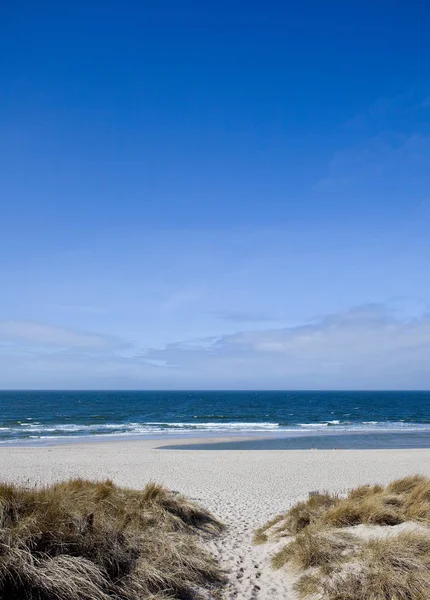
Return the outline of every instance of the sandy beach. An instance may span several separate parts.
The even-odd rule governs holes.
[[[117,484],[138,488],[150,481],[159,482],[200,502],[209,509],[228,526],[227,532],[210,546],[230,575],[225,597],[240,599],[295,599],[290,579],[280,572],[271,571],[269,558],[274,549],[271,545],[257,546],[252,544],[253,531],[278,513],[284,511],[294,502],[307,497],[308,493],[315,490],[341,492],[358,485],[368,483],[387,483],[392,479],[416,473],[430,476],[430,449],[372,450],[177,450],[162,449],[162,445],[183,444],[184,440],[147,440],[65,444],[54,446],[20,447],[0,447],[0,467],[3,480],[25,483],[48,483],[77,476],[95,479],[111,478]],[[196,439],[195,444],[204,441]]]

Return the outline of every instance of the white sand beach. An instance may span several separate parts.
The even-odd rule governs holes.
[[[170,450],[156,447],[174,443],[181,444],[184,440],[146,440],[64,444],[53,446],[23,447],[0,447],[0,467],[3,480],[24,483],[48,483],[77,476],[95,479],[111,478],[116,484],[138,488],[150,481],[156,481],[199,501],[229,526],[225,534],[210,545],[229,574],[229,584],[225,594],[225,598],[273,600],[295,600],[295,595],[291,588],[291,580],[282,573],[271,570],[269,558],[274,549],[270,545],[256,546],[252,543],[253,531],[275,515],[286,510],[295,501],[305,498],[311,490],[342,492],[357,485],[369,483],[387,483],[392,479],[417,473],[430,476],[430,449],[381,450]]]

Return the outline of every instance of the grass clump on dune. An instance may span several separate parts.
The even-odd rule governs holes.
[[[288,563],[302,574],[295,587],[301,597],[314,597],[329,600],[430,600],[430,479],[417,475],[394,481],[387,486],[363,486],[353,489],[344,497],[327,494],[316,494],[292,507],[286,514],[280,516],[256,532],[256,542],[288,540],[287,544],[273,556],[272,563],[273,568],[280,568]],[[417,524],[410,529],[399,533],[391,527],[413,520]],[[365,530],[372,535],[363,537],[363,530],[353,529],[357,525],[374,526]],[[345,527],[352,528],[346,532]]]
[[[200,598],[204,588],[219,585],[223,578],[215,560],[201,547],[199,537],[219,532],[223,526],[205,510],[182,496],[173,494],[161,486],[149,483],[142,491],[121,488],[108,481],[98,483],[78,479],[41,488],[29,488],[5,484],[0,485],[0,599],[21,600],[150,600]]]
[[[309,526],[316,525],[323,527],[348,527],[361,524],[371,525],[392,526],[411,520],[430,523],[430,479],[418,475],[395,481],[386,487],[378,485],[370,486],[361,486],[352,490],[343,499],[336,494],[320,493],[314,494],[307,500],[296,504],[287,513],[278,516],[263,527],[257,530],[255,541],[259,542],[258,537],[263,536],[260,541],[266,541],[273,538],[297,534]]]
[[[300,502],[293,506],[286,514],[277,516],[255,532],[254,539],[254,543],[259,544],[267,542],[274,535],[278,537],[286,536],[298,533],[310,525],[314,524],[327,509],[336,505],[338,501],[337,497],[327,494],[315,494],[309,498],[306,502]]]
[[[355,536],[346,532],[339,532],[335,530],[325,530],[313,528],[309,528],[298,534],[295,538],[273,557],[272,562],[272,566],[276,569],[280,568],[288,562],[300,569],[307,569],[313,567],[323,567],[330,564],[335,560],[338,561],[358,543]]]
[[[340,569],[331,573],[329,577],[322,578],[319,590],[327,600],[367,600],[371,599],[392,600],[428,600],[430,596],[430,536],[422,533],[405,532],[391,537],[371,540],[365,543],[356,555]]]

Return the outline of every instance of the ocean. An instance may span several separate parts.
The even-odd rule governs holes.
[[[384,392],[246,391],[0,391],[0,444],[45,443],[86,438],[97,439],[164,437],[262,434],[287,437],[333,434],[386,433],[416,433],[422,438],[430,440],[430,392]]]

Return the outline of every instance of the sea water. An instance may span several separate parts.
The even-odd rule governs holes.
[[[163,437],[261,434],[296,437],[302,435],[343,433],[348,434],[389,432],[393,435],[397,432],[419,433],[421,437],[430,432],[430,392],[417,392],[265,391],[47,391],[1,391],[0,396],[0,443],[12,443],[57,441],[87,438],[96,439]]]

